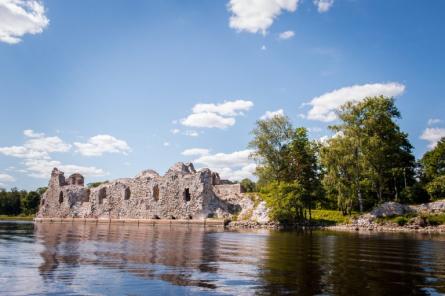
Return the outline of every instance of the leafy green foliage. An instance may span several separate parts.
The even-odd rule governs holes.
[[[426,152],[420,161],[421,169],[421,182],[423,183],[426,190],[432,199],[436,199],[445,198],[445,138],[442,138],[437,144],[431,151]]]
[[[19,191],[15,188],[14,188],[9,191],[4,190],[0,190],[0,215],[7,215],[11,216],[24,215],[32,215],[36,213],[38,209],[40,202],[41,196],[46,190],[46,188],[40,188],[36,191],[27,192],[23,190]]]
[[[428,193],[422,185],[421,183],[417,182],[410,186],[409,186],[405,188],[401,191],[400,197],[400,201],[404,203],[411,204],[417,204],[424,203],[429,201],[429,197]]]
[[[289,175],[287,175],[289,171],[287,162],[288,146],[291,140],[293,132],[293,128],[287,117],[281,116],[274,116],[273,118],[266,120],[259,120],[256,125],[256,128],[252,131],[253,137],[252,141],[249,143],[249,147],[254,149],[252,157],[260,163],[256,172],[259,177],[259,184],[277,180],[283,181],[291,179]]]
[[[270,119],[258,121],[256,127],[252,133],[254,137],[249,146],[254,149],[252,156],[258,163],[256,173],[259,179],[257,184],[263,197],[271,209],[273,218],[282,222],[291,223],[300,222],[310,217],[310,212],[317,198],[322,195],[322,191],[320,179],[320,171],[317,160],[318,146],[308,140],[306,128],[293,128],[288,118],[284,116],[276,116]],[[305,213],[309,209],[309,215]]]
[[[440,176],[445,175],[445,138],[442,138],[437,144],[431,151],[426,152],[420,161],[422,168],[422,172],[423,172],[422,176],[425,182],[428,182]]]
[[[401,132],[395,120],[401,117],[395,105],[393,99],[382,96],[378,97],[369,97],[358,103],[349,102],[342,106],[339,113],[340,124],[329,127],[337,135],[331,139],[322,148],[320,154],[322,164],[325,170],[325,177],[323,181],[326,191],[331,197],[336,197],[339,209],[344,213],[348,213],[358,207],[361,212],[367,205],[372,206],[377,203],[389,200],[400,201],[402,190],[415,183],[414,175],[415,159],[411,152],[412,148],[406,133]]]
[[[443,175],[433,179],[433,180],[426,185],[426,189],[428,193],[431,197],[433,199],[438,199],[445,198],[445,175]]]
[[[426,222],[427,220],[428,225],[435,226],[441,225],[445,224],[445,214],[439,214],[435,215],[428,215],[426,218]]]
[[[281,223],[292,224],[303,221],[306,217],[304,209],[304,189],[297,181],[291,182],[285,182],[273,181],[262,187],[260,192],[261,196],[266,202],[270,210],[270,214],[272,219],[280,221]]]
[[[350,216],[346,215],[344,215],[340,212],[336,210],[312,210],[312,221],[313,221],[319,224],[328,225],[344,224],[349,222],[350,220]]]
[[[100,182],[95,182],[89,183],[88,182],[87,187],[91,189],[91,188],[95,188],[103,184],[105,184],[109,182],[110,181],[98,181]]]
[[[393,219],[394,222],[400,226],[403,226],[407,224],[409,220],[407,217],[403,216],[398,216]]]
[[[242,180],[241,180],[240,184],[244,191],[245,192],[249,193],[251,192],[255,192],[257,191],[256,187],[256,183],[251,180],[247,178],[246,178]]]

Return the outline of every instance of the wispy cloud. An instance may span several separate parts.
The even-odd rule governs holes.
[[[193,137],[197,137],[199,136],[199,132],[195,130],[187,130],[182,133],[186,136]]]
[[[8,174],[0,172],[0,182],[3,183],[3,182],[6,183],[15,182],[15,178],[12,176]]]
[[[208,150],[210,149],[200,148],[192,148],[184,150],[181,154],[185,156],[199,156],[208,155],[210,151]]]
[[[170,132],[173,134],[178,134],[180,131],[180,129],[174,128],[173,130],[172,128]]]
[[[290,39],[290,38],[294,37],[295,34],[294,31],[288,30],[289,31],[285,31],[279,34],[279,39],[284,40]]]
[[[441,123],[443,122],[443,120],[436,118],[432,118],[428,120],[428,124],[429,126]]]

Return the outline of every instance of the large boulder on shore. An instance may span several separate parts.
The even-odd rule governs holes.
[[[404,215],[413,212],[413,210],[411,207],[395,202],[386,202],[382,204],[373,209],[370,213],[371,216],[379,218],[382,217],[387,217]]]

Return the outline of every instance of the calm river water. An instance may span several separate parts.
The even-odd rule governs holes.
[[[445,292],[445,236],[404,234],[363,234],[320,231],[302,233],[269,231],[231,232],[194,226],[101,225],[77,224],[43,224],[0,222],[0,295],[58,294],[69,295],[259,295],[441,295]]]

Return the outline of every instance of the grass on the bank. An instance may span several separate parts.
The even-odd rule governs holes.
[[[34,218],[34,216],[26,216],[22,215],[16,216],[0,215],[0,222],[1,220],[6,221],[4,220],[10,221],[14,221],[12,220],[19,221],[32,221]]]
[[[444,225],[445,223],[445,213],[440,213],[442,214],[419,214],[421,215],[409,214],[400,216],[382,217],[377,219],[377,222],[379,222],[383,224],[387,222],[391,222],[396,224],[400,226],[403,226],[409,223],[411,219],[418,217],[419,218],[423,220],[425,225],[433,226]]]
[[[354,217],[355,213],[351,216],[346,215],[345,217],[340,211],[336,210],[312,210],[312,220],[315,222],[328,225],[333,225],[349,223],[350,219]]]

